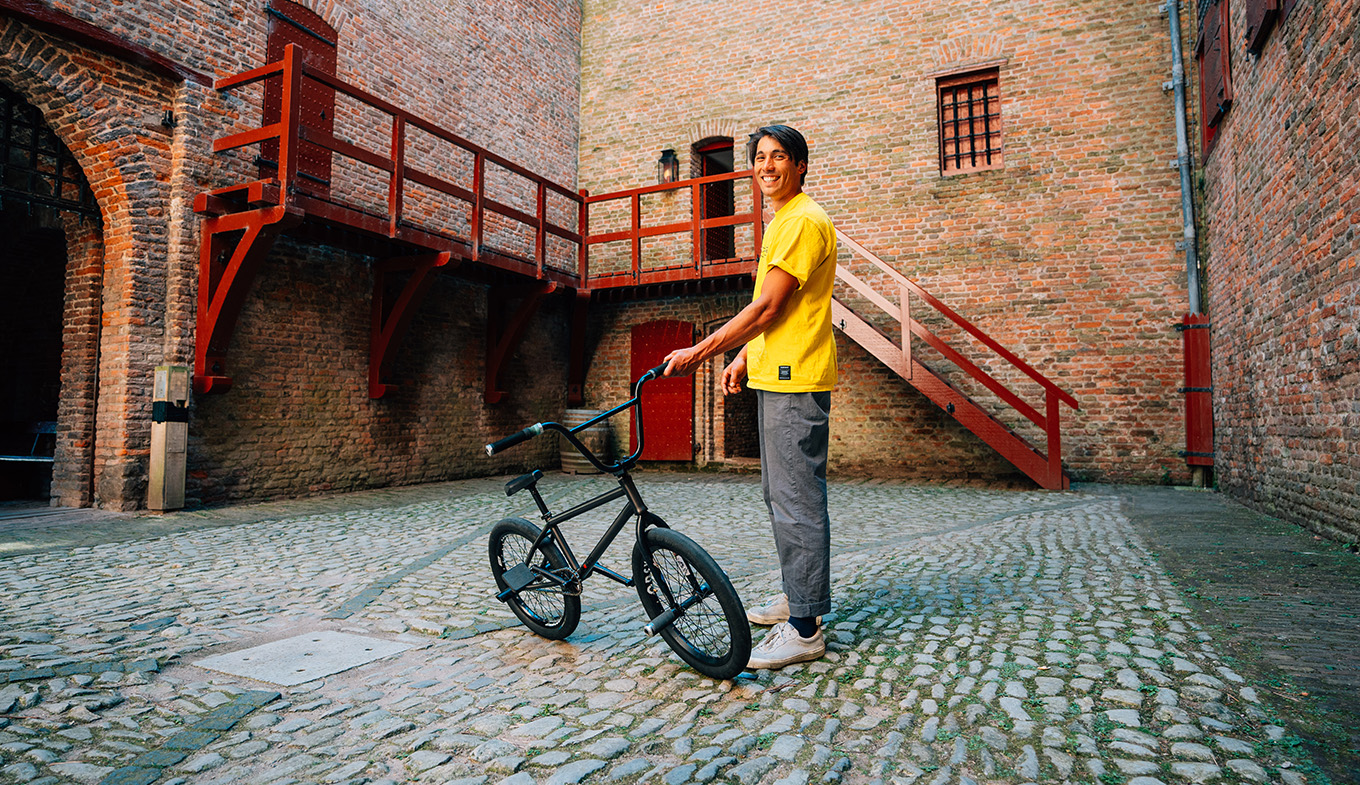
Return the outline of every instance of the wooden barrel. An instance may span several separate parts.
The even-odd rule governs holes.
[[[608,463],[610,459],[610,433],[609,420],[604,420],[574,434],[584,444],[602,461]],[[561,448],[561,463],[563,472],[575,474],[598,473],[600,472],[564,438],[559,437]],[[579,409],[566,409],[564,415],[563,424],[571,429],[601,414],[601,410]]]

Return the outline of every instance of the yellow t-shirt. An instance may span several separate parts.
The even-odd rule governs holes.
[[[776,392],[815,392],[832,390],[837,381],[835,340],[832,332],[831,299],[837,259],[837,245],[834,227],[823,209],[804,193],[799,193],[779,210],[765,231],[755,285],[754,297],[759,298],[769,268],[778,267],[797,279],[798,288],[792,295],[779,319],[747,345],[748,378],[750,388]]]

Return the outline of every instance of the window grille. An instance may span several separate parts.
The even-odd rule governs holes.
[[[74,212],[98,218],[100,213],[97,203],[80,167],[65,146],[47,124],[37,108],[9,89],[0,86],[0,193],[4,200]]]
[[[1003,165],[1001,110],[999,86],[999,68],[938,78],[937,92],[939,115],[940,171],[946,175],[999,168]]]

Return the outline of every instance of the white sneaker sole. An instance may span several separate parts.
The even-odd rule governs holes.
[[[761,660],[753,656],[748,662],[748,669],[755,670],[766,669],[773,670],[782,668],[797,663],[814,661],[823,658],[826,650],[824,645],[819,649],[813,649],[791,655],[778,660]]]

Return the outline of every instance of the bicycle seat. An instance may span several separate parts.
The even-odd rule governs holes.
[[[533,470],[533,471],[508,482],[505,487],[505,493],[509,497],[522,490],[535,484],[543,475],[540,470]]]

